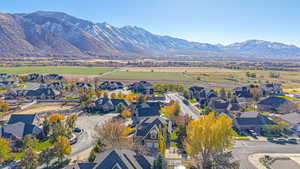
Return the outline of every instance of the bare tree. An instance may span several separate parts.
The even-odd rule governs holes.
[[[101,127],[97,127],[96,130],[97,131],[99,135],[101,140],[103,140],[104,144],[113,148],[119,148],[128,145],[130,145],[131,142],[129,138],[128,137],[128,131],[126,125],[120,120],[107,120]]]

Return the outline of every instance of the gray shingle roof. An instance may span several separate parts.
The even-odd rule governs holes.
[[[278,97],[272,96],[267,98],[263,100],[262,100],[256,104],[267,105],[268,105],[276,108],[281,106],[283,103],[287,102],[291,102],[291,101],[281,97]]]
[[[12,123],[22,122],[26,124],[32,124],[34,121],[36,117],[36,115],[34,114],[12,114],[10,117],[9,122],[8,120],[8,124],[14,124]]]
[[[112,169],[116,167],[122,169],[151,169],[151,165],[153,160],[152,158],[143,156],[144,155],[137,154],[133,151],[126,149],[114,149],[116,150],[107,151],[98,155],[95,161],[97,163],[94,169]]]

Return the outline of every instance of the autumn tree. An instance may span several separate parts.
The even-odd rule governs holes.
[[[99,135],[101,140],[103,140],[103,142],[104,144],[113,148],[119,148],[129,144],[128,133],[127,127],[123,124],[121,120],[109,120],[105,122],[101,127],[97,128],[96,129]]]
[[[0,112],[3,111],[1,112],[5,112],[9,110],[9,106],[8,103],[3,100],[0,99]]]
[[[180,106],[178,102],[172,101],[171,102],[169,105],[162,107],[160,111],[165,115],[165,116],[170,117],[178,116],[180,112]]]
[[[21,160],[21,166],[22,166],[26,169],[36,169],[38,167],[39,161],[39,155],[33,150],[35,149],[29,148],[28,148],[24,150],[24,155]]]
[[[0,138],[0,163],[4,162],[6,159],[10,157],[11,149],[9,140],[2,138]]]
[[[111,96],[112,99],[116,99],[117,98],[117,94],[116,93],[112,93]]]
[[[53,124],[57,123],[59,121],[64,121],[65,120],[65,116],[61,114],[57,113],[56,113],[50,116],[50,122]]]
[[[232,125],[232,119],[224,115],[219,116],[214,113],[210,113],[207,115],[205,115],[196,120],[192,120],[187,127],[187,136],[185,140],[185,149],[188,154],[195,159],[199,159],[199,156],[202,163],[202,168],[207,168],[211,165],[212,155],[217,152],[217,153],[221,153],[225,150],[231,148],[234,140],[232,134],[233,134]]]
[[[64,136],[58,136],[56,142],[54,144],[54,148],[57,156],[60,162],[62,162],[64,157],[66,156],[64,155],[68,155],[71,154],[71,147],[70,142],[68,138]]]
[[[121,113],[122,117],[127,118],[128,118],[132,117],[132,113],[133,112],[129,111],[129,109],[126,109]]]

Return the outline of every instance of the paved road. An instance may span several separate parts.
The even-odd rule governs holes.
[[[244,169],[256,169],[256,167],[251,164],[248,160],[248,156],[252,154],[261,153],[300,153],[300,145],[290,145],[292,144],[280,145],[276,144],[267,142],[255,141],[237,141],[233,150],[233,154],[235,159],[240,161],[241,167],[239,168]]]
[[[173,100],[177,102],[179,102],[181,108],[181,112],[184,114],[187,114],[193,118],[191,119],[198,119],[199,115],[200,117],[200,112],[199,112],[192,107],[192,105],[188,105],[184,104],[182,100],[183,100],[182,96],[177,95],[179,94],[173,93],[169,93],[171,94],[167,94],[167,98],[168,97],[172,100]]]
[[[80,153],[93,147],[98,136],[96,131],[95,130],[96,127],[102,124],[113,117],[113,115],[109,114],[107,115],[102,115],[104,116],[96,115],[89,116],[83,115],[84,116],[79,116],[77,121],[76,122],[76,127],[78,127],[84,130],[84,131],[78,138],[78,142],[72,146],[72,154],[68,157],[75,157]]]

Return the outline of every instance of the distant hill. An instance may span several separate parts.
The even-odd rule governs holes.
[[[259,59],[263,58],[272,59],[293,59],[300,58],[300,48],[292,45],[288,45],[280,43],[258,40],[249,40],[244,42],[231,44],[226,46],[220,45],[215,45],[206,43],[192,42],[182,39],[166,36],[155,35],[141,28],[133,26],[127,26],[119,28],[105,23],[95,23],[74,17],[64,13],[59,12],[37,11],[37,12],[26,14],[8,14],[0,13],[0,57],[33,56],[64,57],[89,58],[99,57],[116,58],[134,58],[138,57],[151,58],[172,58],[183,59],[220,58],[244,58]]]

